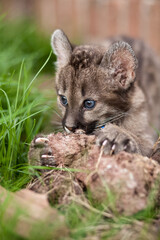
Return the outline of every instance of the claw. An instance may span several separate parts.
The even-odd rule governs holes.
[[[105,139],[102,144],[102,146],[105,146],[107,144],[108,140],[106,139]]]
[[[112,149],[112,151],[114,151],[116,146],[117,145],[113,144]]]
[[[46,138],[44,138],[40,137],[36,139],[35,142],[37,144],[41,144],[48,143],[50,141]]]
[[[54,158],[54,156],[49,155],[45,155],[45,154],[40,157],[42,158],[49,158],[47,159],[51,158]]]
[[[123,151],[127,151],[126,150],[128,146],[126,144],[123,149]]]
[[[41,160],[42,166],[53,167],[57,165],[56,161],[55,160],[53,154],[52,156],[50,155],[44,154],[42,155],[41,156]]]
[[[116,147],[116,144],[113,144],[111,149],[110,154],[111,156],[113,154]]]

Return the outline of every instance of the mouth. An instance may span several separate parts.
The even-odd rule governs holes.
[[[63,126],[64,130],[68,133],[83,133],[89,135],[94,133],[96,125],[96,121],[89,124],[85,125],[80,125],[73,129],[74,128],[69,128],[65,126]]]

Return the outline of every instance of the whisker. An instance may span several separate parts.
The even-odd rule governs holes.
[[[116,116],[108,118],[100,124],[95,127],[97,128],[102,127],[104,125],[109,122],[111,122],[115,121],[115,118],[116,120],[119,116],[114,117]]]
[[[113,119],[110,121],[108,122],[113,122],[122,118],[124,115],[120,115],[122,116],[118,116]]]
[[[64,132],[64,131],[63,127],[62,129],[54,129],[55,134],[56,133],[60,132]]]
[[[56,131],[63,130],[63,127],[59,128],[60,127],[54,127],[54,128]]]
[[[54,114],[55,113],[61,120],[62,118],[61,114],[57,112],[57,109],[56,111],[54,106],[51,106],[47,104],[45,105],[48,106],[52,111],[53,109]]]
[[[125,116],[130,114],[128,113],[121,113],[119,114],[118,114],[112,117],[107,118],[105,121],[95,127],[97,130],[97,128],[101,128],[103,126],[107,123],[110,123],[120,119]]]
[[[63,126],[61,125],[52,125],[56,128],[63,128]]]
[[[57,121],[52,121],[52,124],[59,126],[62,126],[62,123]]]
[[[63,131],[64,130],[62,126],[62,128],[54,127],[53,129],[57,131]]]
[[[62,117],[54,108],[53,110],[57,116],[61,119],[62,119]]]

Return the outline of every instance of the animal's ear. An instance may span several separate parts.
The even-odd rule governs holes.
[[[51,45],[54,52],[57,56],[57,64],[60,68],[65,66],[69,63],[72,52],[72,46],[70,42],[65,34],[62,30],[58,29],[52,34],[51,41]]]
[[[105,54],[102,60],[101,65],[103,68],[107,69],[109,76],[117,86],[118,87],[125,90],[129,88],[132,82],[133,83],[134,81],[136,76],[137,60],[135,56],[134,52],[129,44],[125,42],[117,42],[113,44]]]

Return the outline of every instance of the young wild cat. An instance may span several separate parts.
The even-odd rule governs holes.
[[[125,151],[133,153],[140,153],[144,155],[149,155],[156,136],[156,130],[159,126],[160,82],[160,68],[159,62],[149,48],[144,45],[141,41],[135,40],[127,39],[134,48],[134,52],[129,44],[123,41],[112,43],[115,39],[103,43],[98,45],[85,45],[75,46],[71,44],[64,32],[60,30],[56,30],[52,35],[51,44],[54,52],[57,56],[57,64],[56,87],[59,107],[61,108],[63,117],[62,124],[67,133],[74,132],[78,129],[82,129],[87,134],[97,134],[97,142],[100,146],[104,142],[104,153],[108,154],[110,153],[115,154],[121,151]],[[135,52],[139,60],[135,56]]]

